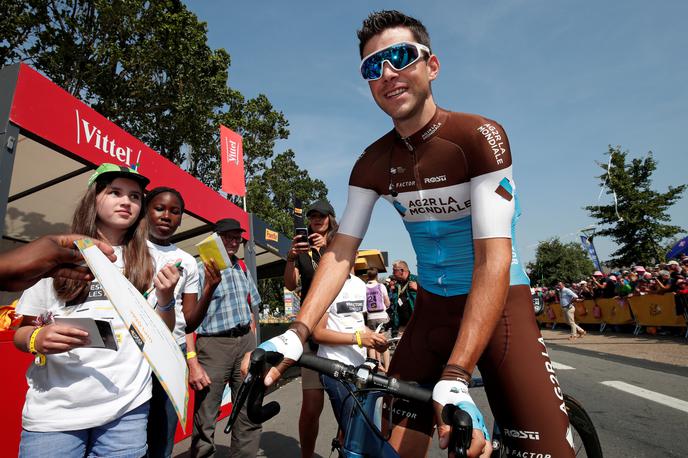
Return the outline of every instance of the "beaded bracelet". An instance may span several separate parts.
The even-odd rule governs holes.
[[[163,312],[167,312],[173,309],[176,303],[176,301],[174,297],[172,297],[172,298],[168,303],[163,306],[158,305],[157,308],[158,310]]]

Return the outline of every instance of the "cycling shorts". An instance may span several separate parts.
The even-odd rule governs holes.
[[[500,428],[510,456],[527,456],[560,457],[573,456],[568,418],[562,393],[534,316],[530,290],[526,285],[510,286],[503,314],[478,364],[492,412]],[[389,374],[402,380],[413,381],[430,388],[438,381],[455,343],[460,327],[467,295],[449,297],[439,296],[419,288],[414,312],[391,361]],[[431,436],[434,429],[434,412],[431,406],[397,401],[393,404],[393,424],[419,431]]]

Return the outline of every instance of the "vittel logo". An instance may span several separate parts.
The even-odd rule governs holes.
[[[76,140],[77,144],[81,144],[83,139],[87,145],[92,146],[122,163],[134,169],[137,169],[141,154],[140,148],[137,153],[134,161],[132,161],[133,151],[129,146],[124,146],[118,145],[116,139],[111,137],[108,133],[103,131],[97,126],[81,116],[78,110],[75,110],[76,120]]]
[[[239,164],[238,145],[236,141],[226,138],[226,151],[227,155],[226,159],[227,163],[233,163],[237,165]]]

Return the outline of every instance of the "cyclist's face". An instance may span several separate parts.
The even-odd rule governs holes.
[[[439,63],[435,55],[428,58],[421,58],[415,63],[400,71],[395,70],[388,63],[384,62],[382,77],[376,80],[369,81],[370,90],[378,106],[394,120],[395,124],[402,123],[419,119],[430,109],[433,113],[435,108],[430,89],[430,82],[435,79],[439,70]],[[395,27],[397,28],[386,29],[369,40],[364,47],[363,54],[365,56],[399,42],[412,42],[416,41],[411,31],[404,27]]]
[[[181,223],[182,215],[181,203],[174,193],[164,192],[155,196],[152,201],[148,204],[147,211],[149,222],[149,229],[151,237],[159,241],[165,241],[172,236]]]

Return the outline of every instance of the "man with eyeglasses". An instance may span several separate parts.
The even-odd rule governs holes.
[[[389,307],[391,336],[396,337],[398,333],[403,332],[410,319],[414,309],[418,285],[416,276],[411,274],[407,263],[402,260],[398,260],[393,263],[393,278],[389,286],[390,308]]]
[[[214,440],[215,425],[225,386],[229,382],[233,396],[237,393],[242,382],[240,366],[243,355],[255,349],[256,343],[253,313],[260,303],[260,297],[254,281],[243,263],[235,256],[243,242],[244,231],[237,219],[227,218],[218,221],[214,227],[221,240],[233,265],[221,271],[213,264],[199,264],[199,277],[201,288],[198,306],[207,311],[203,320],[197,329],[197,338],[194,345],[193,339],[187,339],[187,357],[189,369],[189,383],[195,390],[194,419],[190,453],[192,457],[204,457],[214,455],[216,451]],[[261,425],[253,423],[248,419],[244,406],[233,429],[229,454],[232,457],[255,457],[259,448]]]
[[[403,219],[417,256],[419,286],[413,315],[395,352],[388,373],[403,380],[413,380],[433,389],[434,409],[412,403],[402,406],[397,401],[394,411],[414,413],[403,418],[393,416],[394,426],[390,442],[402,456],[425,456],[435,425],[439,423],[440,447],[447,448],[449,428],[441,422],[441,407],[451,402],[471,414],[474,428],[469,456],[488,457],[492,450],[482,416],[467,390],[475,366],[479,366],[493,413],[501,428],[509,456],[573,456],[572,441],[563,397],[534,317],[528,280],[512,240],[519,211],[508,139],[502,125],[483,116],[446,111],[436,105],[430,84],[439,76],[440,62],[432,51],[428,32],[420,21],[395,11],[382,11],[371,14],[358,32],[362,74],[377,105],[392,118],[394,128],[367,148],[356,163],[350,176],[348,201],[340,229],[321,262],[310,292],[290,330],[261,346],[284,354],[286,360],[266,376],[266,384],[271,384],[300,353],[300,347],[346,279],[354,253],[365,235],[374,204],[381,197],[391,203]]]

